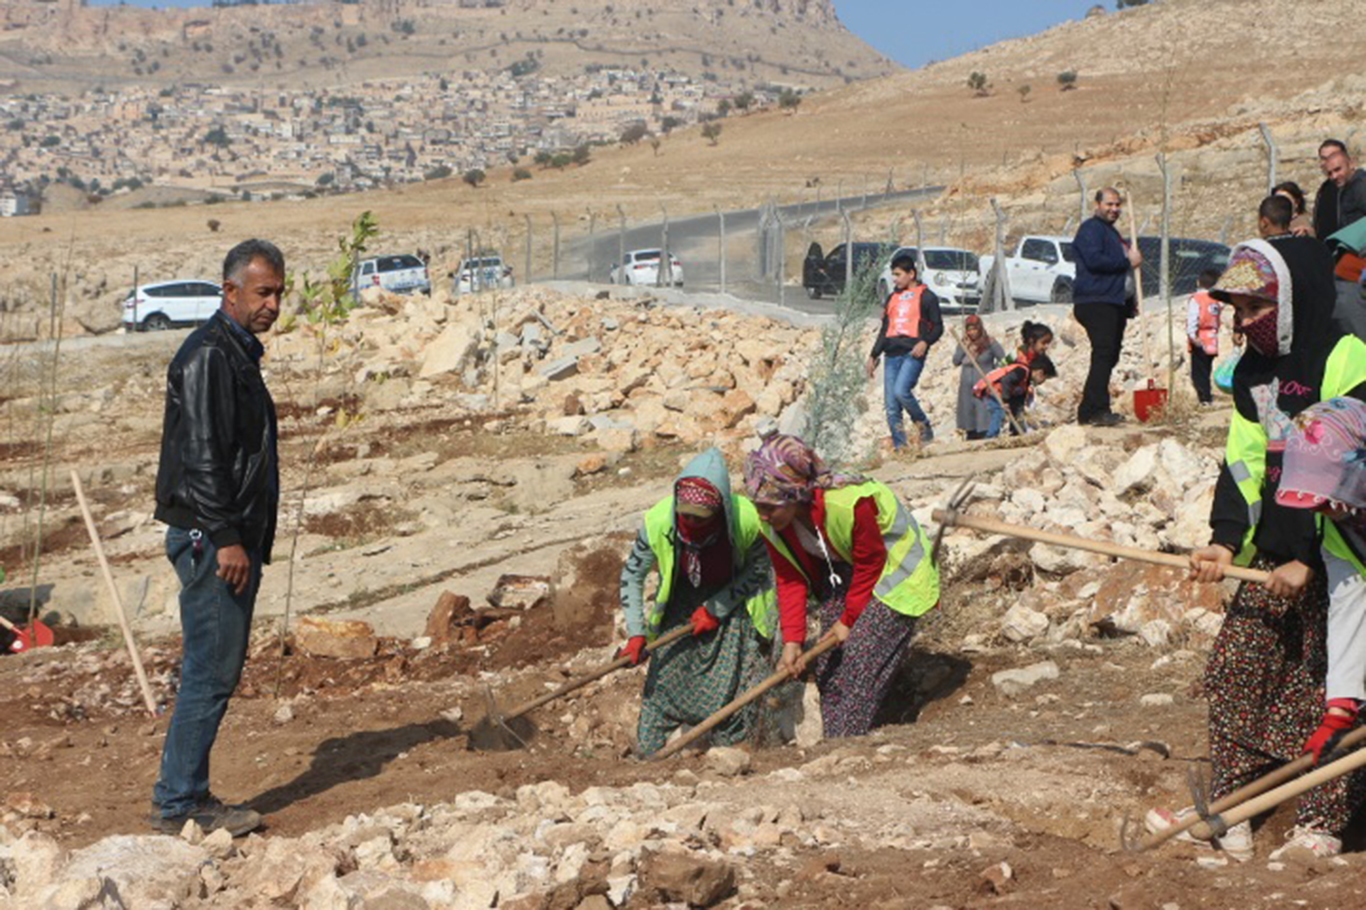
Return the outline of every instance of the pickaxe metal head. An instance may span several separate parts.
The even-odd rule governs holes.
[[[975,482],[969,476],[961,482],[950,497],[943,511],[949,516],[955,516],[958,509],[962,507],[970,497]],[[954,523],[950,520],[940,521],[934,535],[931,556],[933,564],[938,566],[943,537],[947,529]]]

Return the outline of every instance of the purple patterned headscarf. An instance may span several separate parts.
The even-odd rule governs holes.
[[[794,503],[810,502],[816,489],[827,490],[864,482],[864,478],[856,475],[832,473],[812,448],[799,438],[791,435],[776,434],[766,438],[759,448],[749,453],[744,463],[744,476],[747,493],[753,502],[778,506]]]
[[[1283,506],[1313,509],[1328,504],[1344,507],[1350,512],[1347,523],[1359,528],[1366,527],[1366,403],[1350,398],[1337,398],[1317,403],[1295,417],[1296,430],[1286,444],[1283,473],[1275,500]]]

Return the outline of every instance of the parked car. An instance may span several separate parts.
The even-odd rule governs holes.
[[[143,285],[134,289],[123,301],[123,326],[130,331],[164,330],[179,326],[190,326],[205,321],[221,306],[222,292],[220,284],[205,280],[175,280]]]
[[[616,284],[657,286],[661,283],[659,273],[659,266],[663,255],[661,249],[641,249],[627,252],[622,263],[615,265],[609,275],[609,282]],[[672,286],[680,288],[684,287],[684,277],[683,266],[676,256],[670,253],[669,260],[669,273],[665,277]]]
[[[850,244],[846,252],[846,244],[840,244],[824,254],[819,243],[813,242],[808,249],[803,265],[803,286],[811,299],[819,299],[823,296],[837,296],[845,290],[846,276],[852,264],[852,273],[857,277],[869,268],[877,268],[890,261],[892,248],[888,245],[868,242],[857,242]]]
[[[1176,295],[1188,295],[1196,290],[1199,276],[1204,270],[1211,269],[1221,272],[1227,268],[1231,251],[1227,245],[1212,241],[1187,238],[1169,238],[1171,294]],[[1145,295],[1160,294],[1160,238],[1152,236],[1139,236],[1139,247],[1144,259],[1141,274]]]
[[[512,288],[515,284],[511,266],[504,263],[499,254],[486,254],[481,256],[463,260],[457,272],[453,273],[453,290],[456,296],[484,290]]]
[[[1012,297],[1020,301],[1035,303],[1071,303],[1075,277],[1075,268],[1071,237],[1052,235],[1027,235],[1021,238],[1013,255],[1007,256],[1004,263]],[[980,276],[984,284],[993,267],[995,256],[982,256],[979,263]]]
[[[352,281],[353,288],[358,295],[360,291],[373,286],[395,293],[410,293],[418,291],[430,295],[431,285],[427,267],[423,260],[412,254],[379,256],[361,261],[358,265]]]
[[[939,299],[942,311],[951,314],[975,312],[980,302],[981,292],[981,279],[978,256],[969,250],[946,247],[927,247],[922,250],[912,247],[899,247],[889,257],[878,283],[878,296],[885,300],[893,288],[891,262],[903,255],[915,257],[919,263],[919,278]]]

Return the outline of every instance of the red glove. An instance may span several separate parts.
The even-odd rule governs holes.
[[[718,629],[720,625],[719,620],[708,611],[705,606],[699,606],[690,617],[694,636],[699,636]]]
[[[1356,725],[1358,708],[1354,699],[1334,699],[1329,701],[1329,708],[1351,712],[1346,716],[1331,711],[1326,712],[1318,728],[1306,743],[1303,751],[1313,754],[1315,765],[1319,763],[1325,754],[1331,754],[1337,747],[1342,737]]]
[[[637,666],[647,658],[649,653],[645,651],[647,640],[645,636],[632,636],[628,641],[617,653],[617,658],[626,657],[631,658],[631,666]]]

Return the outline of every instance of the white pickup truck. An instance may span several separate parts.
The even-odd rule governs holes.
[[[1075,277],[1075,268],[1071,237],[1052,235],[1028,235],[1021,238],[1014,254],[1005,258],[1005,265],[1012,297],[1018,300],[1036,303],[1071,303]],[[995,256],[982,256],[980,260],[980,271],[984,284],[992,269]]]

